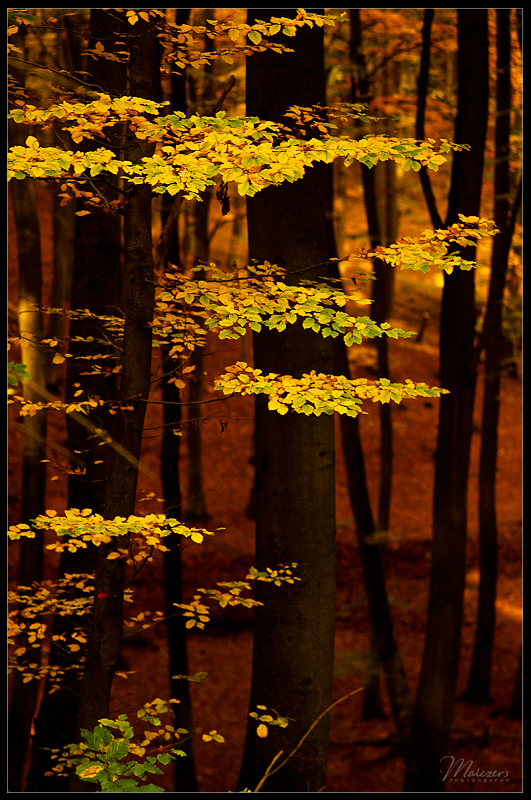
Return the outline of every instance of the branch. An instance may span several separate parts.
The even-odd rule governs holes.
[[[258,792],[261,788],[269,776],[281,769],[288,761],[296,753],[310,733],[327,713],[340,703],[363,690],[363,686],[345,695],[333,703],[320,714],[312,724],[289,755],[277,766],[273,770],[273,766],[282,755],[284,751],[279,751],[272,761],[269,765],[264,775],[256,787],[252,792]]]
[[[424,129],[427,92],[430,66],[431,32],[431,27],[434,15],[434,9],[425,9],[422,33],[422,43],[421,62],[418,80],[417,107],[415,135],[418,140],[424,140]],[[429,176],[426,167],[421,166],[419,177],[432,224],[434,228],[443,228],[443,223],[438,211]]]

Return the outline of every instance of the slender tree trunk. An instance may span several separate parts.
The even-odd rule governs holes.
[[[503,300],[509,253],[515,217],[519,202],[517,197],[516,208],[510,209],[510,167],[509,162],[511,91],[510,59],[511,55],[510,24],[510,9],[497,9],[497,70],[494,189],[494,219],[500,230],[493,242],[489,291],[482,339],[485,347],[485,370],[479,480],[479,516],[480,572],[476,634],[468,685],[461,699],[474,703],[492,703],[490,695],[491,662],[495,628],[495,611],[497,567],[496,473],[502,364],[504,340],[502,328]]]
[[[422,30],[422,39],[421,62],[417,87],[417,107],[415,133],[417,139],[424,140],[425,136],[425,118],[431,54],[431,28],[434,16],[434,9],[424,9],[424,22]],[[419,174],[420,180],[433,228],[442,228],[443,224],[438,211],[427,168],[422,165]]]
[[[73,248],[74,253],[70,299],[72,309],[86,308],[96,314],[116,314],[120,304],[121,266],[121,217],[93,208],[89,216],[74,217]],[[47,747],[61,748],[75,740],[80,686],[80,673],[70,670],[72,656],[59,642],[51,644],[49,663],[66,670],[61,688],[50,693],[51,686],[47,684],[35,727],[32,751],[32,763],[27,786],[35,791],[68,792],[68,777],[57,776],[51,769],[54,763]],[[66,420],[70,452],[79,454],[72,457],[68,486],[68,508],[90,508],[95,513],[103,513],[110,461],[102,457],[101,440],[70,414]],[[102,352],[102,342],[106,337],[102,326],[96,319],[88,323],[73,319],[70,323],[70,342],[65,395],[67,401],[72,400],[80,384],[84,392],[108,400],[116,398],[116,377],[109,370],[118,362],[111,360],[93,361],[92,357]],[[91,65],[91,79],[111,93],[118,95],[125,92],[126,66],[105,61],[93,61]],[[97,548],[90,547],[75,553],[62,553],[59,574],[93,573],[96,565]],[[67,263],[73,256],[63,249],[69,244],[68,217],[60,208],[57,220],[61,228],[54,243],[58,273],[63,280],[68,273]],[[115,17],[100,9],[92,9],[90,19],[91,47],[117,23]],[[88,415],[88,422],[103,430],[110,430],[113,418],[101,408]],[[69,635],[77,623],[74,618],[57,616],[53,624],[53,635]],[[87,376],[88,364],[104,365],[109,371]],[[120,130],[112,132],[119,142]]]
[[[360,164],[368,229],[371,247],[386,246],[396,240],[397,228],[396,192],[394,191],[396,179],[395,165],[390,162],[377,165],[372,169]],[[390,404],[381,404],[379,409],[380,425],[380,472],[376,531],[385,531],[389,529],[393,463],[393,434]],[[350,60],[354,70],[351,82],[351,101],[369,103],[371,92],[367,78],[365,60],[362,47],[362,27],[359,9],[350,9],[351,38],[350,43]],[[391,312],[394,290],[394,268],[378,259],[373,259],[373,273],[375,278],[372,289],[372,306],[371,317],[380,324],[388,319]],[[367,683],[363,702],[365,719],[382,716],[379,685],[380,681],[378,670],[370,670],[367,676]],[[376,340],[378,377],[390,378],[387,336]],[[376,636],[373,629],[370,640],[371,662],[377,661],[376,648]],[[385,545],[381,545],[380,552],[383,557]],[[350,423],[344,422],[348,429]]]
[[[173,676],[188,675],[187,645],[185,621],[174,605],[183,602],[182,591],[180,535],[171,533],[165,542],[169,550],[164,556],[164,585],[169,653],[170,677],[170,696],[180,701],[173,709],[175,728],[183,728],[192,732],[192,710],[188,681]],[[161,458],[161,474],[166,516],[182,519],[182,497],[179,476],[180,436],[174,434],[172,430],[181,428],[181,404],[180,390],[172,383],[167,382],[171,372],[176,365],[171,359],[165,367],[165,377],[163,385],[164,415],[164,431]],[[187,757],[178,759],[175,764],[175,777],[174,790],[180,792],[197,792],[193,755],[192,740],[176,742],[176,746],[187,752]]]
[[[132,408],[116,415],[117,427],[112,437],[138,461],[140,454],[144,416],[150,387],[152,339],[150,326],[154,307],[154,282],[151,231],[151,191],[149,186],[137,186],[127,200],[124,212],[124,283],[126,296],[122,364],[119,399]],[[91,730],[102,716],[108,716],[111,687],[119,652],[123,620],[123,592],[125,561],[120,558],[109,560],[107,555],[126,543],[117,540],[110,545],[101,545],[98,550],[92,623],[87,646],[86,668],[81,687],[78,727]],[[132,95],[158,100],[160,95],[159,50],[156,29],[140,20],[134,28],[129,65],[129,89]],[[104,515],[108,520],[117,516],[128,516],[134,512],[138,467],[113,450],[111,469],[107,487]],[[134,163],[152,152],[152,147],[134,139],[125,156]],[[71,791],[85,791],[87,785],[74,778],[71,782]]]
[[[259,583],[255,594],[265,607],[256,609],[250,709],[262,704],[293,720],[286,729],[274,728],[264,740],[257,737],[254,719],[249,723],[239,787],[254,789],[279,749],[289,754],[316,719],[331,703],[334,635],[335,557],[334,425],[333,416],[309,417],[290,413],[284,417],[268,411],[266,398],[256,397],[256,558],[259,569],[297,562],[299,583],[277,587]],[[315,167],[298,183],[267,189],[248,202],[249,258],[277,264],[287,270],[286,280],[296,284],[301,269],[303,279],[318,279],[319,271],[306,268],[327,261],[327,172]],[[324,103],[323,38],[320,29],[299,32],[293,43],[296,53],[277,56],[269,52],[252,56],[247,65],[247,113],[278,121],[289,105]],[[287,331],[258,333],[254,338],[255,366],[265,371],[298,376],[313,369],[319,372],[332,372],[332,349],[328,341],[295,325]],[[287,764],[265,782],[264,791],[320,791],[325,786],[329,722],[326,715]],[[270,15],[284,15],[293,11],[271,9]]]
[[[371,624],[371,641],[384,676],[394,721],[400,743],[407,744],[411,722],[412,699],[402,658],[394,634],[392,617],[387,594],[382,554],[379,547],[366,541],[377,531],[372,513],[365,471],[364,457],[359,430],[359,417],[352,418],[342,415],[340,420],[342,443],[346,469],[350,502],[355,519],[356,533],[364,577],[365,589],[368,599]],[[336,353],[336,371],[351,379],[345,346],[338,342]],[[382,715],[378,705],[371,709],[373,716]]]
[[[187,437],[188,453],[188,493],[186,511],[186,519],[193,521],[204,521],[210,518],[207,509],[204,492],[203,481],[202,438],[202,414],[200,402],[202,398],[203,382],[203,362],[204,346],[199,346],[194,349],[189,363],[196,368],[191,375],[189,386],[189,399]],[[209,254],[208,220],[212,194],[212,186],[203,193],[203,198],[201,202],[196,202],[194,218],[195,222],[195,266],[208,262]],[[200,280],[204,279],[204,270],[195,273],[195,279]]]
[[[183,602],[182,588],[181,537],[171,533],[165,542],[170,551],[164,553],[163,572],[167,633],[168,637],[170,696],[178,700],[178,704],[172,706],[174,727],[192,731],[192,708],[188,681],[173,676],[188,675],[187,632],[183,618],[174,605]],[[163,416],[164,424],[161,457],[161,477],[163,489],[165,515],[183,520],[182,494],[179,471],[181,438],[173,432],[180,429],[182,420],[181,391],[169,379],[180,371],[178,360],[168,358],[169,348],[163,346]],[[197,792],[193,748],[193,739],[176,741],[176,745],[186,753],[188,757],[176,759],[174,772],[174,791]],[[159,259],[167,265],[168,260],[181,272],[183,268],[180,251],[178,218],[168,233],[164,252],[159,252]],[[171,109],[187,112],[185,72],[179,75],[172,73],[171,92]],[[176,24],[181,25],[189,23],[190,9],[177,9]],[[163,195],[163,202],[168,199],[170,204],[163,207],[163,224],[167,219],[175,200],[168,195]]]
[[[440,791],[444,789],[440,761],[447,754],[459,660],[465,571],[467,520],[467,487],[475,386],[474,339],[475,314],[474,271],[458,271],[445,276],[441,314],[440,347],[440,377],[442,386],[450,390],[450,394],[441,396],[433,506],[433,538],[432,563],[425,648],[413,717],[404,791]],[[454,141],[470,143],[471,151],[454,154],[447,225],[457,221],[459,212],[468,215],[479,215],[488,109],[488,86],[484,76],[488,74],[488,28],[487,9],[458,10],[458,109]],[[464,257],[474,258],[472,247],[463,251]]]
[[[44,333],[42,314],[42,272],[40,231],[34,180],[12,181],[11,198],[16,227],[19,271],[18,321],[21,340],[21,363],[25,364],[32,381],[23,382],[23,395],[28,400],[36,402],[43,400],[39,389],[46,386],[46,361],[39,345]],[[27,522],[45,511],[46,483],[46,437],[47,411],[43,410],[23,419],[22,492],[21,522]],[[30,742],[31,729],[40,687],[40,681],[23,682],[21,673],[17,671],[14,678],[8,721],[9,752],[8,763],[8,791],[22,791],[27,753]],[[18,584],[28,586],[42,578],[43,558],[42,533],[33,539],[22,540],[20,546]],[[30,131],[28,126],[9,122],[10,145],[23,144]],[[22,30],[17,37],[17,45],[24,53],[25,39]],[[31,649],[31,661],[39,661],[40,649]],[[24,86],[24,74],[13,70],[20,83]],[[17,644],[24,647],[24,636]]]
[[[396,241],[398,230],[398,213],[396,199],[396,165],[390,161],[375,165],[372,169],[361,164],[364,197],[371,247],[386,246]],[[377,531],[387,531],[389,527],[393,465],[393,435],[390,404],[381,404],[379,409],[380,423],[380,474],[377,523]],[[362,48],[362,29],[359,9],[350,9],[351,31],[351,62],[356,68],[355,72],[356,78],[351,81],[352,102],[369,102],[372,93],[366,75],[365,61]],[[373,259],[374,281],[372,285],[372,318],[380,324],[388,320],[392,309],[394,290],[394,268],[381,260]],[[389,378],[388,340],[385,336],[376,340],[378,377]],[[389,77],[387,67],[381,83],[382,93],[389,94]],[[388,124],[384,123],[384,132],[388,132]]]
[[[43,333],[41,308],[41,258],[39,224],[33,182],[27,179],[13,182],[11,193],[17,232],[19,267],[19,331],[21,338],[21,360],[31,377],[31,382],[24,382],[23,393],[27,400],[38,402],[43,399],[38,389],[46,384],[45,358],[39,346]],[[42,460],[46,458],[46,410],[24,417],[23,428],[22,521],[27,522],[45,511],[46,468]],[[15,675],[9,713],[9,791],[22,791],[23,772],[30,740],[30,733],[40,685],[39,681],[23,682],[21,673],[17,671]],[[42,535],[37,534],[35,539],[21,540],[18,579],[19,585],[28,586],[42,579],[43,555]],[[31,649],[31,661],[39,660],[40,650]],[[19,646],[24,646],[24,637],[20,637]]]

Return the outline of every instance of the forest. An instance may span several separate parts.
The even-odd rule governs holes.
[[[522,370],[522,9],[178,9],[8,9],[8,792],[521,792],[522,788]]]

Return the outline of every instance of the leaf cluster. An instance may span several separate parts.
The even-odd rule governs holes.
[[[297,580],[301,580],[291,571],[297,567],[297,563],[292,563],[291,566],[279,565],[276,569],[268,568],[264,571],[259,571],[252,566],[244,581],[222,582],[217,583],[224,591],[217,589],[198,589],[199,594],[195,594],[191,603],[174,604],[175,606],[184,610],[183,616],[187,617],[186,627],[190,629],[194,627],[202,629],[210,620],[210,609],[202,600],[202,596],[219,604],[221,608],[239,605],[250,608],[264,604],[251,597],[241,596],[243,591],[251,591],[250,581],[254,580],[272,583],[278,587],[283,583],[293,584]]]
[[[468,247],[475,247],[479,239],[496,235],[499,231],[491,220],[459,214],[460,223],[455,223],[443,229],[425,230],[417,237],[405,237],[387,247],[376,247],[371,254],[395,267],[402,269],[412,269],[427,273],[433,267],[441,269],[451,274],[455,267],[468,271],[479,266],[475,261],[461,257],[458,251]]]
[[[250,712],[249,716],[254,719],[259,723],[256,732],[258,737],[265,738],[268,736],[268,725],[273,726],[279,726],[283,728],[287,727],[289,722],[288,718],[282,717],[272,708],[277,717],[273,717],[270,713],[261,714],[257,711]],[[267,711],[267,707],[263,705],[257,705],[256,708],[260,711]]]
[[[399,404],[403,398],[424,397],[438,397],[447,390],[408,380],[403,384],[395,383],[383,378],[373,381],[363,378],[350,380],[343,376],[327,375],[313,371],[297,379],[290,376],[271,373],[264,377],[260,369],[254,369],[243,362],[237,362],[216,379],[214,388],[228,395],[243,395],[264,394],[268,395],[268,409],[284,415],[291,411],[307,415],[315,415],[339,413],[354,417],[363,412],[360,405],[364,399],[369,399],[373,402],[387,403],[391,400]]]
[[[31,521],[33,528],[24,523],[10,526],[8,533],[10,539],[16,539],[22,536],[34,538],[36,530],[53,530],[59,539],[45,547],[56,552],[62,552],[66,549],[71,552],[86,548],[90,544],[96,545],[109,544],[114,538],[131,537],[138,540],[142,549],[134,553],[128,548],[123,547],[109,554],[107,558],[112,559],[121,557],[129,559],[130,563],[144,559],[150,547],[165,553],[168,549],[161,540],[172,533],[176,533],[197,543],[202,543],[204,535],[214,535],[210,531],[200,528],[189,527],[175,519],[167,517],[163,514],[150,514],[143,517],[134,515],[107,520],[98,514],[93,514],[90,509],[66,509],[64,516],[58,516],[56,510],[50,510]],[[60,541],[64,537],[65,542]]]
[[[82,742],[69,745],[62,751],[52,750],[52,756],[58,763],[53,769],[57,773],[62,774],[66,768],[76,767],[76,775],[82,780],[99,785],[100,792],[163,792],[162,788],[154,784],[145,782],[151,774],[161,775],[164,771],[159,767],[168,765],[178,755],[185,756],[184,751],[174,750],[168,753],[160,752],[153,756],[145,754],[145,747],[133,742],[134,730],[126,715],[121,715],[116,719],[101,719],[93,731],[81,730]],[[145,708],[140,711],[142,721],[160,726],[160,720]],[[167,708],[163,701],[155,700],[152,705]],[[145,744],[149,744],[153,737],[149,736],[145,739]],[[173,729],[164,731],[170,735],[175,733]],[[111,729],[118,730],[116,736]]]
[[[281,332],[300,319],[304,328],[320,333],[324,338],[342,335],[347,346],[360,343],[363,338],[381,337],[384,333],[393,338],[413,336],[413,332],[405,332],[386,323],[378,325],[367,317],[356,317],[341,310],[351,298],[360,304],[370,304],[370,299],[353,298],[343,291],[324,284],[288,285],[272,274],[273,268],[267,264],[228,274],[210,265],[208,279],[197,280],[181,274],[167,274],[165,286],[157,297],[156,312],[153,324],[156,335],[174,341],[178,331],[173,330],[174,322],[191,319],[202,320],[206,331],[216,331],[220,339],[236,339],[245,334],[248,326],[255,332],[260,332],[263,327]]]
[[[8,178],[23,179],[27,177],[61,180],[66,188],[73,181],[97,179],[106,175],[120,175],[130,184],[149,184],[155,193],[178,194],[186,199],[201,199],[201,195],[217,176],[225,183],[234,182],[240,196],[253,196],[262,189],[285,181],[293,182],[303,177],[306,169],[316,163],[330,163],[340,156],[348,167],[355,160],[371,168],[380,161],[394,160],[405,171],[425,166],[436,171],[446,160],[445,152],[466,147],[442,140],[438,148],[434,147],[434,140],[419,142],[414,139],[400,139],[383,135],[368,135],[360,140],[324,133],[321,138],[299,139],[285,132],[285,126],[263,121],[255,117],[226,117],[224,110],[211,117],[193,115],[188,118],[180,111],[162,118],[157,114],[164,104],[129,97],[114,99],[101,93],[98,100],[90,103],[60,103],[42,111],[28,104],[9,113],[16,122],[49,126],[57,120],[75,123],[66,128],[75,141],[102,135],[103,128],[127,121],[135,137],[157,143],[156,153],[136,163],[116,157],[112,150],[102,147],[89,151],[73,151],[50,147],[41,147],[35,136],[28,137],[24,146],[18,145],[9,150]],[[89,197],[93,204],[104,203],[97,193]]]

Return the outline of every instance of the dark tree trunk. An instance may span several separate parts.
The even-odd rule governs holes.
[[[43,400],[40,390],[46,388],[47,374],[45,357],[39,345],[44,334],[42,314],[42,270],[39,220],[33,179],[14,180],[11,185],[11,200],[16,227],[19,276],[18,318],[21,341],[21,360],[32,380],[23,385],[23,397],[35,403]],[[24,416],[23,429],[21,522],[27,522],[45,511],[46,483],[46,441],[47,411],[43,410],[32,416]],[[9,753],[8,758],[8,786],[10,792],[22,791],[26,761],[39,689],[39,681],[23,682],[21,673],[17,671],[14,677],[8,720]],[[21,543],[17,577],[19,585],[28,586],[42,578],[43,556],[43,534],[37,534],[34,539],[23,539]],[[10,121],[8,132],[11,146],[23,144],[31,131],[29,127]],[[17,46],[25,52],[25,35],[21,30],[16,37]],[[39,661],[40,649],[31,648],[31,661]],[[11,69],[20,84],[24,86],[24,73]],[[18,646],[25,646],[25,636],[20,636]]]
[[[186,507],[186,519],[193,521],[205,521],[210,518],[207,509],[203,484],[202,435],[202,417],[201,402],[203,391],[203,362],[204,346],[197,346],[192,353],[190,362],[195,368],[190,378],[188,396],[190,403],[188,410],[187,442],[188,448],[188,493]],[[212,186],[203,193],[201,202],[197,202],[194,210],[195,230],[195,251],[194,266],[198,266],[209,261],[209,245],[208,226],[209,212],[212,196]],[[205,276],[204,270],[194,273],[196,280],[204,280]]]
[[[290,412],[284,417],[268,411],[266,397],[256,398],[256,556],[258,569],[297,562],[300,582],[279,587],[259,583],[255,594],[265,607],[256,609],[250,710],[261,704],[291,718],[287,729],[273,728],[266,739],[258,739],[254,720],[249,723],[239,787],[254,789],[280,748],[287,757],[311,725],[331,703],[334,636],[335,556],[334,425],[333,416],[307,417]],[[319,270],[307,268],[327,261],[327,172],[315,167],[300,181],[265,190],[248,202],[248,227],[251,259],[266,260],[287,270],[287,282],[319,278]],[[269,53],[253,55],[247,66],[247,113],[277,121],[291,104],[325,103],[322,30],[300,31],[293,43],[296,53],[279,56]],[[311,370],[328,373],[333,371],[332,348],[328,341],[295,325],[283,333],[267,332],[254,335],[255,368],[298,376]],[[327,714],[288,763],[266,781],[263,791],[316,792],[325,786],[329,722]],[[284,15],[292,10],[267,10],[272,15]]]
[[[372,633],[371,638],[384,677],[399,741],[403,746],[407,743],[411,724],[412,700],[402,658],[394,635],[393,624],[385,583],[384,567],[380,548],[366,540],[377,531],[371,508],[365,470],[364,458],[359,429],[359,417],[352,418],[342,415],[340,419],[342,443],[346,469],[350,502],[355,519],[357,540],[362,564],[366,594],[368,599]],[[336,355],[336,371],[351,379],[345,347],[339,342]],[[378,714],[377,707],[373,711],[373,715]]]
[[[398,229],[398,215],[396,203],[396,166],[392,161],[375,165],[372,169],[360,164],[369,236],[371,247],[386,246],[396,241]],[[389,527],[393,464],[393,435],[390,404],[381,404],[379,409],[380,423],[380,476],[377,521],[377,531],[387,531]],[[355,75],[351,82],[351,98],[353,103],[370,103],[371,89],[367,79],[365,61],[362,46],[362,29],[359,9],[350,9],[351,40],[350,47],[350,60],[355,69]],[[372,285],[372,295],[371,318],[380,324],[388,320],[392,309],[394,290],[394,268],[381,260],[373,259],[374,281]],[[378,377],[389,378],[388,340],[385,336],[376,340]],[[384,123],[385,133],[388,126]]]
[[[17,234],[19,269],[19,333],[23,340],[21,358],[32,379],[32,383],[24,385],[23,392],[26,399],[37,403],[43,399],[39,389],[46,386],[45,356],[39,347],[39,342],[43,335],[41,307],[41,257],[39,225],[33,180],[13,181],[11,194]],[[23,429],[22,506],[21,521],[26,522],[45,512],[46,467],[42,460],[46,458],[46,410],[24,418]],[[8,719],[9,751],[9,791],[22,791],[23,772],[30,740],[30,734],[39,688],[39,681],[23,682],[21,672],[15,674]],[[18,585],[27,586],[42,579],[43,551],[42,535],[37,534],[34,539],[22,539],[20,547]],[[22,125],[14,126],[11,145],[17,144],[18,135],[23,134]],[[31,648],[31,661],[38,660],[39,652]],[[20,636],[18,646],[24,646],[25,636]]]
[[[425,648],[413,717],[404,791],[440,791],[444,789],[440,762],[448,750],[460,649],[465,567],[467,523],[467,487],[475,386],[474,336],[475,318],[474,271],[458,271],[445,276],[441,313],[440,344],[440,384],[451,393],[441,396],[433,505],[433,536],[432,563]],[[454,141],[469,143],[471,150],[454,153],[447,225],[457,222],[459,212],[468,215],[479,215],[488,109],[488,14],[486,9],[458,10],[458,108]],[[468,247],[463,253],[464,257],[474,258],[474,251]]]
[[[386,172],[382,173],[385,180],[378,181],[378,170],[386,170],[389,164],[377,164],[373,169],[360,165],[369,238],[371,248],[389,244],[396,239],[396,215],[388,205],[386,192],[384,202],[378,202],[377,183],[386,190]],[[379,412],[380,422],[380,472],[376,531],[387,531],[389,527],[393,464],[393,434],[390,404],[380,404]],[[365,61],[362,45],[362,30],[360,9],[350,9],[350,60],[355,70],[351,83],[351,98],[353,103],[369,103],[371,91],[367,78]],[[386,321],[391,311],[394,287],[394,268],[378,259],[373,259],[374,282],[372,288],[371,318],[380,323]],[[380,678],[378,669],[372,669],[368,672],[363,702],[364,719],[383,716],[380,699]],[[378,377],[389,378],[388,340],[386,336],[376,340]],[[359,436],[359,421],[341,420],[341,424],[346,436]],[[377,637],[373,629],[370,640],[371,662],[378,660],[375,651]],[[381,555],[384,548],[383,544],[380,549]],[[347,361],[346,372],[348,378],[348,365]]]
[[[172,706],[175,727],[192,731],[192,708],[188,681],[173,676],[188,674],[187,633],[183,618],[174,605],[183,602],[181,552],[180,545],[181,537],[177,534],[170,534],[165,543],[170,552],[164,553],[163,572],[167,633],[168,637],[170,696],[178,700],[178,704]],[[161,477],[163,489],[165,515],[183,520],[182,494],[179,471],[181,437],[174,434],[174,430],[180,430],[182,419],[182,399],[180,389],[168,380],[179,373],[179,361],[168,357],[169,347],[163,347],[163,414],[164,424],[161,457]],[[192,739],[176,742],[176,746],[186,752],[187,758],[177,758],[174,773],[174,791],[197,792]],[[169,231],[165,245],[166,251],[159,253],[159,259],[167,266],[168,261],[182,272],[178,226],[178,218]],[[171,111],[186,111],[186,79],[184,71],[180,76],[172,72],[171,93]],[[190,9],[177,9],[177,25],[188,24]],[[181,202],[165,195],[163,201],[168,197],[169,205],[163,206],[163,224],[168,219],[172,203]]]
[[[119,217],[92,208],[91,215],[75,218],[73,271],[70,295],[71,309],[86,308],[96,314],[116,314],[119,306],[121,239],[121,222]],[[67,671],[60,690],[51,693],[47,684],[35,727],[32,751],[32,763],[27,787],[33,791],[68,792],[68,778],[50,772],[54,763],[47,748],[61,748],[75,740],[80,680],[78,672]],[[103,513],[109,466],[107,458],[102,458],[101,440],[93,436],[93,431],[72,415],[66,415],[69,449],[73,456],[70,468],[79,472],[70,475],[68,483],[68,508],[90,508],[95,513]],[[81,384],[86,397],[90,394],[107,400],[116,398],[116,379],[110,372],[91,376],[83,375],[94,362],[89,358],[103,351],[98,339],[105,339],[102,325],[95,319],[89,323],[71,319],[69,352],[73,355],[68,361],[65,396],[67,401],[72,400],[77,389]],[[126,78],[125,66],[98,60],[91,63],[91,79],[114,95],[124,94]],[[96,565],[96,548],[90,547],[73,554],[66,552],[61,555],[60,574],[93,573]],[[101,9],[92,9],[90,18],[91,48],[111,26],[116,27],[116,18]],[[64,669],[71,665],[72,657],[57,643],[52,643],[49,659],[50,663]],[[77,623],[76,618],[56,616],[52,633],[56,635],[69,635]],[[90,424],[105,431],[109,429],[113,418],[100,409],[87,417]],[[117,361],[105,360],[101,363],[111,368]],[[79,338],[91,337],[97,341],[75,341]]]
[[[188,675],[187,642],[185,620],[176,608],[174,604],[183,602],[182,589],[180,535],[172,534],[164,541],[169,550],[164,555],[164,582],[166,622],[168,637],[170,677],[170,696],[180,701],[173,709],[175,728],[184,728],[192,733],[192,710],[188,681],[173,676]],[[182,519],[182,498],[179,475],[180,436],[174,435],[171,430],[180,427],[181,420],[180,391],[175,385],[169,383],[166,376],[163,386],[164,412],[164,432],[161,459],[161,474],[166,516]],[[175,764],[175,777],[174,790],[180,792],[197,792],[193,754],[192,739],[182,742],[176,742],[177,747],[187,753],[187,757],[178,759]],[[168,367],[175,366],[174,362],[170,361]]]
[[[114,439],[137,461],[140,455],[144,415],[150,386],[152,338],[150,325],[154,306],[154,283],[151,230],[151,191],[149,186],[137,186],[127,200],[124,212],[124,262],[125,318],[119,399],[133,408],[115,416],[116,429],[111,432]],[[102,716],[108,716],[111,687],[119,652],[123,619],[123,593],[125,561],[121,559],[107,560],[109,553],[126,544],[118,540],[109,545],[101,545],[98,550],[92,623],[88,641],[86,666],[80,693],[78,728],[92,729]],[[132,95],[158,100],[160,96],[159,49],[156,28],[140,20],[134,27],[129,64],[129,90]],[[104,517],[111,519],[118,515],[127,517],[134,512],[138,466],[113,449],[110,461],[110,474],[107,484]],[[126,157],[134,163],[152,152],[152,147],[134,139],[126,152]],[[74,779],[70,787],[71,791],[86,791],[89,784]]]
[[[497,70],[494,191],[494,219],[500,230],[493,243],[490,284],[482,338],[485,349],[485,370],[479,480],[480,581],[479,586],[476,634],[468,685],[461,699],[474,703],[492,703],[490,695],[491,662],[495,628],[495,611],[497,568],[496,472],[498,441],[498,429],[504,337],[502,328],[503,314],[503,300],[511,241],[519,200],[519,195],[514,208],[510,209],[510,167],[509,162],[511,91],[510,59],[511,55],[510,22],[511,9],[497,9]]]
[[[434,9],[424,9],[424,22],[422,30],[422,39],[421,62],[417,87],[417,109],[415,134],[417,139],[424,140],[425,136],[425,119],[431,55],[431,28],[434,16]],[[436,229],[442,228],[443,224],[438,211],[427,168],[421,165],[419,176],[432,225]]]

